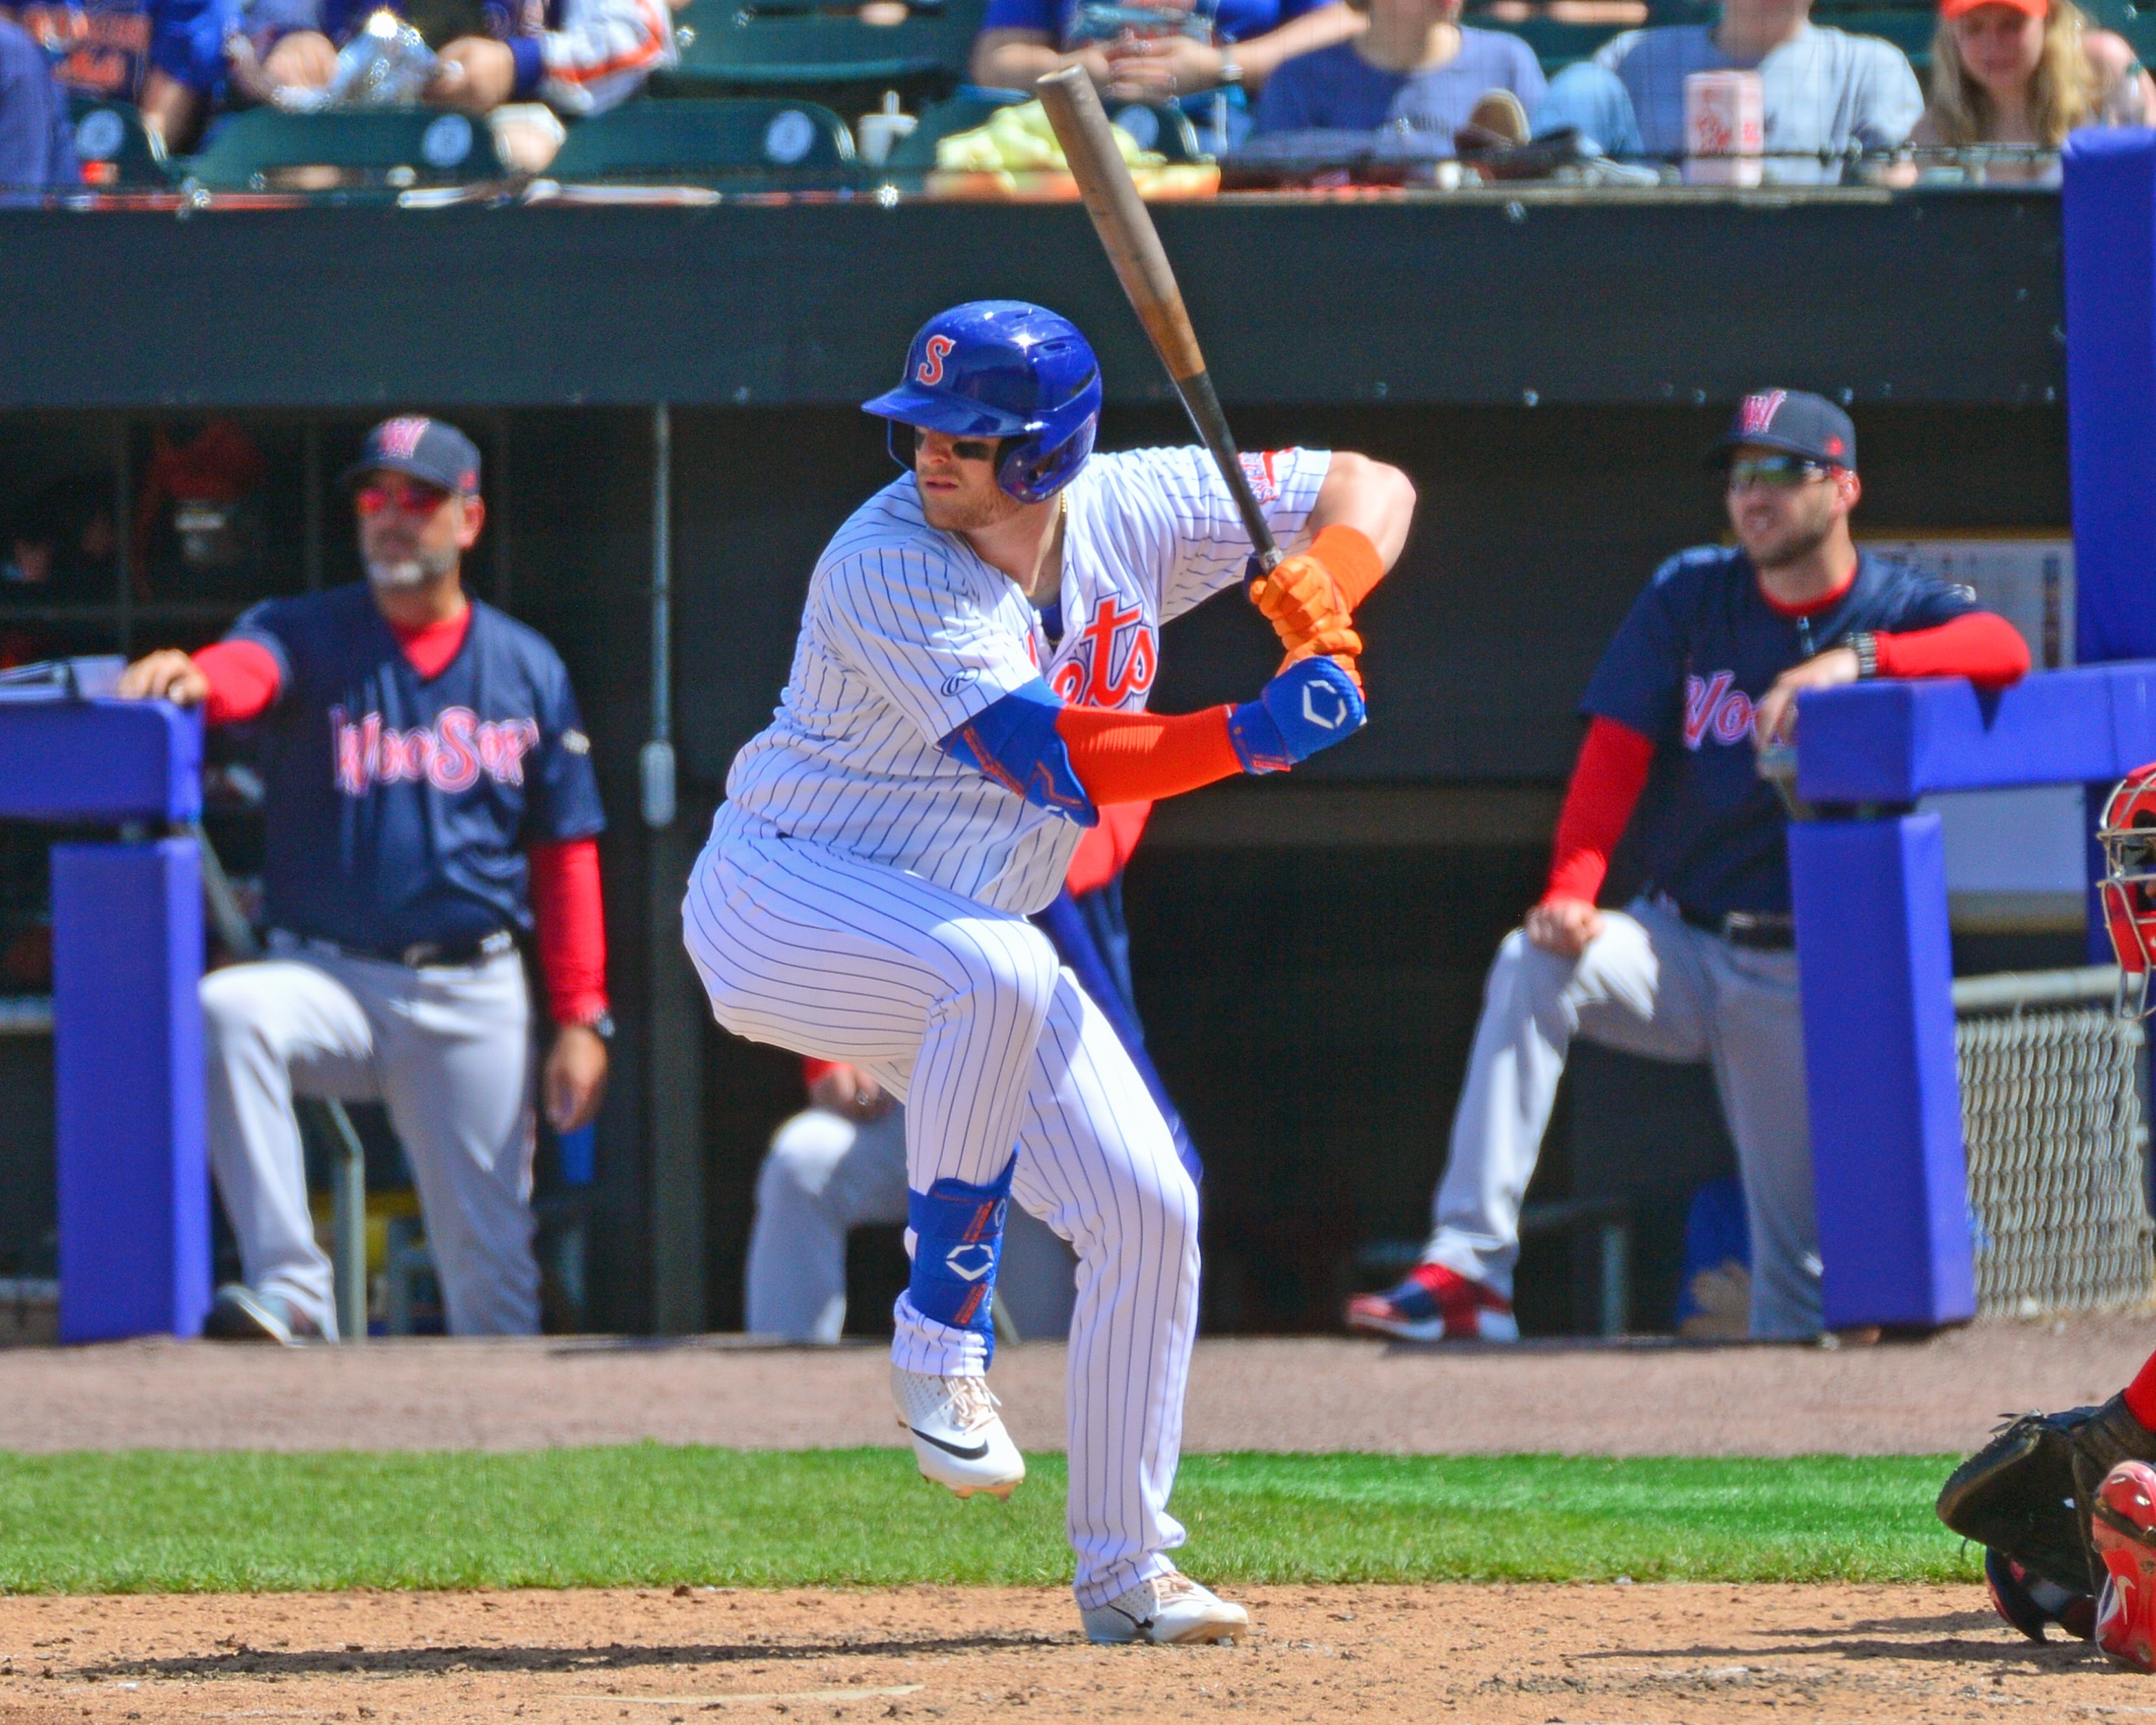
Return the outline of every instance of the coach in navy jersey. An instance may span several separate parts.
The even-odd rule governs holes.
[[[1848,520],[1861,495],[1852,424],[1819,396],[1772,389],[1747,397],[1718,452],[1737,547],[1687,550],[1657,569],[1598,667],[1581,705],[1589,726],[1560,817],[1547,891],[1501,950],[1491,974],[1423,1263],[1393,1291],[1350,1302],[1351,1327],[1413,1339],[1517,1337],[1511,1300],[1519,1211],[1573,1036],[1657,1059],[1710,1062],[1743,1176],[1753,1265],[1750,1333],[1787,1339],[1817,1333],[1821,1307],[1784,804],[1756,769],[1755,742],[1792,736],[1799,693],[1871,676],[1959,675],[1992,687],[2014,682],[2030,664],[2026,646],[2007,624],[1977,608],[1973,594],[1855,547]],[[1636,819],[1648,885],[1623,911],[1596,908],[1611,850]]]
[[[602,1099],[609,1032],[595,836],[603,824],[588,747],[562,663],[537,634],[464,593],[459,563],[484,526],[477,449],[454,427],[413,416],[377,426],[350,475],[366,583],[254,607],[223,641],[195,655],[155,652],[128,669],[121,692],[202,706],[210,723],[255,722],[266,781],[268,960],[218,969],[203,980],[212,1168],[240,1248],[245,1284],[219,1290],[208,1334],[283,1341],[335,1334],[331,1266],[313,1237],[293,1092],[384,1102],[414,1173],[452,1334],[535,1333],[540,1316],[530,1198],[536,1091],[558,1131],[583,1126]],[[541,1070],[520,941],[534,937],[556,1033]]]

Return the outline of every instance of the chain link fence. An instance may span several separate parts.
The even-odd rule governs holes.
[[[1965,978],[1954,983],[1958,1055],[1971,1211],[1976,1235],[1975,1272],[1979,1316],[2023,1318],[2069,1312],[2156,1312],[2156,1224],[2149,1212],[2141,1076],[2146,1045],[2145,1024],[2116,1014],[2117,971],[2105,968]]]

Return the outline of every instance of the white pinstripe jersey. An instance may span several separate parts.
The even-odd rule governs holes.
[[[938,742],[1005,695],[1043,675],[1066,703],[1142,710],[1159,667],[1159,627],[1240,578],[1251,547],[1228,489],[1202,448],[1095,454],[1067,488],[1060,644],[1050,654],[1034,609],[1014,582],[982,560],[963,538],[927,526],[911,473],[894,481],[860,508],[825,548],[811,581],[794,660],[773,723],[736,756],[726,787],[729,801],[793,836],[916,875],[994,908],[1029,914],[1054,900],[1082,830],[1065,816],[1034,805],[942,752]],[[1243,458],[1277,540],[1286,542],[1302,529],[1330,462],[1326,451],[1291,449]]]

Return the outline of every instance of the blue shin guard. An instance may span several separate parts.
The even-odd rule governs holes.
[[[908,1190],[908,1221],[916,1240],[907,1298],[916,1312],[937,1323],[980,1334],[989,1358],[994,1350],[992,1301],[1015,1162],[1014,1155],[993,1184],[977,1185],[947,1178],[937,1180],[927,1193]]]

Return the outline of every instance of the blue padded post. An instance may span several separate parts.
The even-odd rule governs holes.
[[[104,700],[85,702],[14,703],[0,705],[0,817],[54,821],[192,820],[199,814],[203,726],[199,714],[158,702]]]
[[[211,1299],[210,1221],[204,1116],[204,1056],[198,988],[203,946],[200,858],[192,839],[142,845],[62,845],[52,850],[60,1335],[76,1343],[157,1333],[198,1335]]]
[[[2064,151],[2062,197],[2070,476],[2076,580],[2076,659],[2083,665],[2156,655],[2156,585],[2151,547],[2156,547],[2156,134],[2140,128],[2076,132]],[[2088,943],[2091,962],[2109,963],[2112,956],[2093,886],[2104,870],[2101,851],[2088,846],[2091,906]],[[2111,788],[2107,778],[2085,788],[2092,819]]]
[[[2082,664],[2156,655],[2156,583],[2152,583],[2152,547],[2156,547],[2156,131],[2119,129],[2076,132],[2065,149],[2062,193],[2070,475],[2077,587],[2076,658]]]
[[[1876,1324],[1932,1327],[1965,1321],[1974,1314],[1974,1270],[1955,1054],[1948,909],[1940,821],[1934,814],[1876,820],[1799,822],[1789,829],[1789,858],[1799,948],[1807,1090],[1824,1286],[1824,1319],[1829,1329]]]

